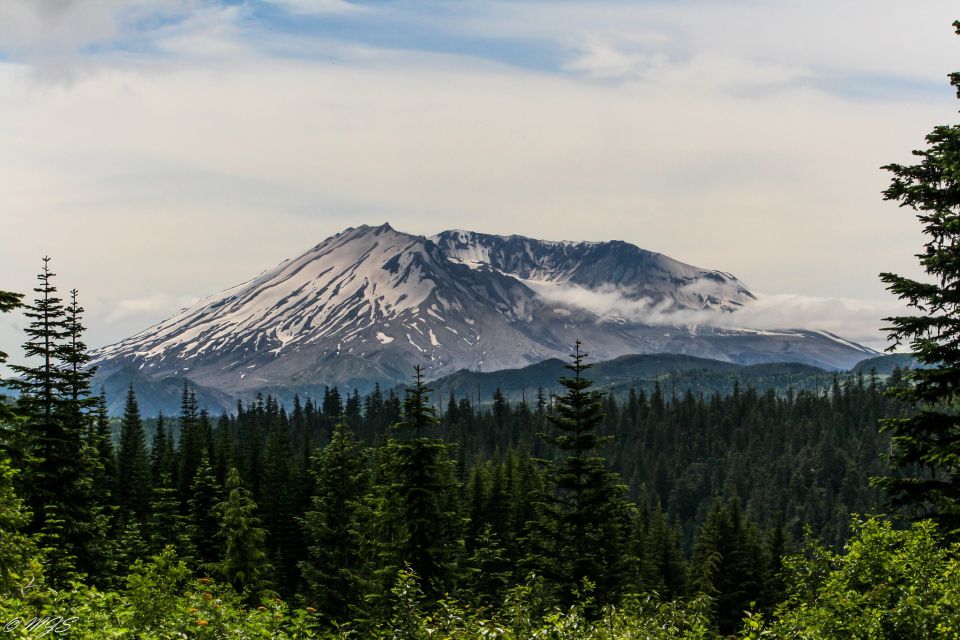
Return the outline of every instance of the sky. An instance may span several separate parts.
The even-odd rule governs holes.
[[[956,1],[849,0],[405,1],[2,0],[0,9],[0,289],[30,292],[44,255],[50,255],[60,291],[79,288],[91,346],[101,346],[134,334],[197,299],[242,282],[347,227],[388,221],[398,230],[427,235],[451,228],[565,240],[624,240],[697,266],[731,272],[762,296],[758,324],[827,329],[882,348],[881,318],[901,310],[876,276],[881,270],[919,276],[915,256],[924,240],[913,214],[881,198],[890,178],[881,165],[907,161],[934,125],[956,123],[957,100],[945,76],[960,68],[960,40],[952,30]],[[22,316],[0,318],[0,347],[16,353]]]

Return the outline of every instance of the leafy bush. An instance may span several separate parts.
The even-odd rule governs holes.
[[[842,554],[833,553],[815,542],[808,542],[802,554],[785,559],[787,598],[778,608],[772,622],[768,624],[758,617],[748,618],[744,635],[748,638],[799,638],[813,640],[905,639],[916,640],[959,637],[960,633],[960,548],[957,544],[944,545],[933,522],[924,520],[905,530],[898,530],[887,520],[875,517],[853,523],[854,535]]]

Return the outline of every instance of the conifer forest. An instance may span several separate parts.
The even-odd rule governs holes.
[[[133,386],[127,392],[122,419],[108,418],[105,397],[91,388],[83,341],[83,311],[73,291],[66,303],[60,298],[47,260],[26,314],[32,319],[25,346],[38,363],[12,380],[21,394],[5,415],[3,586],[21,607],[78,612],[71,627],[104,624],[128,627],[131,633],[226,635],[249,624],[292,637],[395,634],[404,626],[453,625],[449,633],[525,634],[559,612],[556,627],[596,623],[651,624],[665,616],[691,633],[735,633],[745,613],[767,615],[785,598],[784,563],[790,554],[816,539],[826,554],[839,551],[852,537],[850,513],[875,513],[884,499],[868,480],[884,472],[883,454],[891,439],[876,429],[878,418],[909,416],[908,406],[890,392],[907,383],[899,369],[891,376],[838,375],[824,391],[776,394],[736,388],[730,396],[631,392],[621,399],[591,390],[589,357],[575,344],[562,395],[535,394],[529,402],[509,403],[498,393],[479,405],[466,398],[435,399],[417,369],[408,388],[360,394],[329,387],[320,399],[298,398],[287,408],[269,396],[238,403],[235,413],[212,416],[198,408],[193,389],[184,385],[179,415],[142,416]],[[107,605],[128,599],[128,618]]]
[[[202,400],[202,388],[183,377],[177,412],[142,411],[143,392],[132,381],[120,397],[110,397],[95,375],[107,356],[88,347],[87,303],[53,256],[41,258],[32,291],[0,291],[0,319],[22,318],[20,342],[0,346],[0,638],[158,639],[557,640],[697,639],[920,640],[960,637],[960,124],[935,126],[910,164],[888,163],[883,197],[920,223],[924,243],[918,255],[920,279],[885,271],[878,279],[906,311],[882,319],[893,360],[825,331],[738,332],[725,325],[684,334],[685,346],[721,349],[739,339],[737,356],[769,364],[782,354],[827,358],[867,352],[862,361],[897,363],[887,368],[836,366],[813,386],[787,377],[762,389],[730,378],[727,368],[697,371],[714,386],[676,385],[668,370],[647,383],[600,384],[592,345],[632,335],[630,322],[574,324],[569,308],[551,300],[555,330],[584,329],[568,346],[563,375],[549,389],[533,384],[520,394],[456,392],[429,375],[430,358],[411,364],[404,384],[343,385],[304,369],[310,392],[236,394],[234,407],[211,410]],[[417,240],[425,248],[412,263],[440,284],[451,273],[462,279],[446,290],[520,297],[522,280],[472,260],[482,252],[456,254],[478,234],[457,231]],[[710,313],[734,314],[751,294],[730,274],[709,271],[707,278],[727,288],[706,302]],[[386,225],[333,235],[331,244],[375,240],[354,266],[391,238],[410,239]],[[462,341],[475,318],[453,317],[464,299],[424,311]],[[408,261],[391,257],[382,270],[403,287],[395,306],[416,297]],[[375,348],[407,348],[397,327],[384,322],[368,328]],[[596,243],[535,245],[564,255],[580,251],[605,268],[612,264]],[[197,332],[201,339],[182,343],[201,354],[233,338]],[[188,326],[195,308],[212,315],[234,299],[217,299],[176,315]],[[514,312],[492,304],[474,313],[477,325]],[[276,359],[302,357],[284,349],[294,337],[275,328]],[[163,350],[139,334],[132,338],[137,357]],[[264,315],[295,298],[304,286],[269,299]],[[658,269],[696,270],[652,253]],[[488,236],[505,253],[517,236]],[[658,324],[643,339],[676,338]],[[442,347],[430,324],[418,339]],[[613,243],[616,261],[636,249]],[[960,98],[960,72],[949,77]]]

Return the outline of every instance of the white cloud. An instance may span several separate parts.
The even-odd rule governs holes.
[[[167,312],[171,309],[182,309],[194,303],[199,298],[193,297],[182,297],[174,300],[168,295],[160,292],[156,292],[148,295],[134,298],[116,300],[112,305],[112,309],[105,319],[108,324],[116,323],[117,321],[139,316],[139,319],[154,317]]]
[[[353,13],[369,11],[367,7],[343,0],[270,0],[271,4],[279,6],[294,14],[308,14],[313,15],[332,14]]]
[[[117,14],[124,4],[121,0],[100,0],[91,2],[80,0],[6,0],[0,7],[0,47],[22,54],[34,54],[70,51],[89,44],[114,37],[117,33]]]
[[[645,324],[689,327],[694,328],[703,326],[768,331],[799,329],[828,331],[876,349],[883,349],[886,345],[886,337],[882,329],[884,317],[909,313],[903,305],[894,300],[883,303],[871,300],[821,297],[792,294],[756,294],[758,298],[736,312],[730,313],[703,310],[677,309],[668,301],[656,303],[648,299],[637,300],[614,288],[591,290],[576,285],[540,286],[527,282],[545,299],[575,305],[606,317],[618,317]]]

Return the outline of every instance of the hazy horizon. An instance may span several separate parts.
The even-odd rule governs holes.
[[[279,0],[274,2],[14,2],[0,7],[0,179],[5,195],[0,262],[5,278],[0,287],[29,294],[45,253],[51,256],[61,292],[77,287],[87,311],[88,343],[95,347],[129,337],[193,301],[248,279],[351,225],[389,223],[401,231],[429,235],[448,228],[558,240],[623,240],[693,265],[732,273],[768,300],[756,322],[821,327],[881,349],[880,318],[899,309],[876,276],[881,270],[916,275],[922,236],[913,215],[880,198],[890,178],[879,166],[907,160],[933,126],[956,118],[956,96],[946,80],[957,54],[952,3],[932,1],[922,11],[894,2],[665,2],[367,2]],[[17,359],[23,318],[4,317],[0,340]]]

